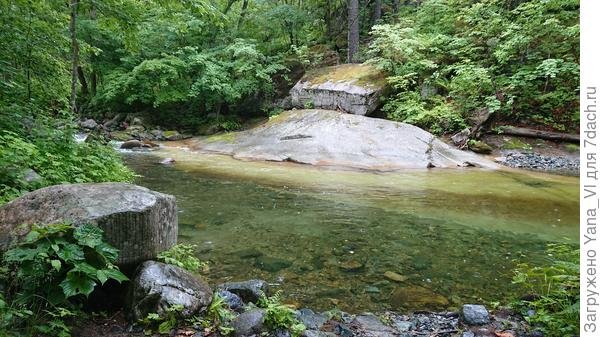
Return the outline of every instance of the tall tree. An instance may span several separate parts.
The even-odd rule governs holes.
[[[358,51],[359,41],[359,4],[358,0],[348,0],[348,48],[347,63],[354,63],[354,58]]]
[[[372,17],[373,21],[373,25],[377,24],[377,20],[378,22],[381,18],[382,10],[382,0],[375,0],[374,4],[373,15]]]
[[[79,47],[77,41],[76,27],[77,13],[78,0],[71,0],[70,7],[70,25],[69,27],[71,39],[72,67],[71,87],[70,108],[72,113],[75,114],[76,112],[77,82],[78,80],[78,69]]]
[[[242,6],[238,23],[237,28],[239,29],[241,26],[245,17],[247,10],[249,0],[243,0],[243,2]]]

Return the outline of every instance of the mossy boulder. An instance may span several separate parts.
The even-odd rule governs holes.
[[[337,110],[359,115],[367,115],[376,110],[380,103],[380,97],[384,92],[387,86],[384,74],[372,66],[364,64],[346,64],[322,68],[307,73],[290,91],[292,106],[299,108],[315,108]]]
[[[486,154],[490,154],[493,150],[492,147],[484,142],[476,140],[471,140],[468,142],[468,146],[470,150],[476,153]]]

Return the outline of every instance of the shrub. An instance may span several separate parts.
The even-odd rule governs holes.
[[[580,278],[579,267],[579,249],[565,244],[549,244],[547,250],[546,264],[542,266],[531,266],[525,263],[519,264],[516,269],[513,283],[522,286],[532,300],[516,301],[512,307],[522,312],[528,322],[543,331],[545,336],[558,337],[577,335],[579,331],[579,306],[580,302],[579,285]],[[534,310],[533,315],[528,315],[527,310]]]
[[[62,336],[68,334],[69,329],[63,320],[67,317],[74,316],[77,309],[76,304],[88,296],[98,284],[103,284],[110,280],[121,282],[128,280],[114,264],[118,256],[118,251],[103,241],[101,229],[95,225],[87,224],[75,228],[68,224],[55,224],[46,226],[33,226],[29,234],[15,246],[5,252],[2,260],[4,293],[0,299],[0,312],[2,316],[2,329],[18,335],[19,330],[27,335],[37,333]]]
[[[263,296],[257,303],[258,307],[265,308],[265,314],[264,323],[266,327],[272,330],[282,329],[290,331],[292,337],[299,337],[306,328],[303,324],[298,321],[295,316],[295,311],[291,308],[281,303],[281,292],[277,292],[274,296],[268,297]]]
[[[0,133],[0,205],[28,191],[46,186],[63,183],[102,182],[107,181],[130,181],[133,177],[132,171],[125,167],[117,153],[107,146],[97,143],[75,143],[70,132],[47,130],[46,134],[29,137],[25,137],[13,132],[5,131]],[[31,180],[26,179],[27,172],[32,170],[39,174],[39,179]]]

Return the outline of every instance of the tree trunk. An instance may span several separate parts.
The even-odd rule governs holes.
[[[77,109],[76,104],[77,91],[78,71],[78,57],[79,47],[77,42],[76,27],[77,12],[78,0],[71,0],[70,7],[71,7],[70,16],[70,25],[69,27],[71,39],[72,59],[72,67],[71,90],[70,105],[71,113],[74,115]]]
[[[241,11],[237,27],[239,30],[243,22],[244,18],[246,14],[247,9],[249,0],[243,0],[242,8]]]
[[[574,143],[580,143],[580,136],[577,134],[570,134],[538,130],[518,127],[504,126],[499,129],[502,129],[501,134],[524,137],[537,138],[554,141],[564,141]]]
[[[229,0],[223,12],[224,16],[225,15],[228,13],[232,6],[237,0]]]
[[[348,0],[348,52],[347,63],[354,63],[354,58],[358,51],[359,41],[359,5],[358,0]]]
[[[372,20],[373,20],[373,25],[377,24],[377,22],[381,19],[382,9],[382,0],[375,0],[374,4],[374,8]]]
[[[93,96],[95,96],[97,91],[97,75],[95,71],[94,70],[91,74],[91,92]]]
[[[82,67],[78,65],[77,69],[79,82],[81,84],[82,90],[82,94],[86,97],[89,93],[87,81]]]
[[[393,12],[396,13],[398,12],[399,8],[399,0],[393,0]]]

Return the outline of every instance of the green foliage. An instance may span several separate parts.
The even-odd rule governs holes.
[[[281,292],[278,292],[270,297],[262,296],[257,303],[258,307],[265,308],[265,314],[264,323],[266,327],[272,330],[282,329],[289,330],[292,337],[299,337],[306,328],[303,324],[296,319],[295,312],[292,308],[281,303]]]
[[[460,130],[466,127],[466,122],[458,111],[450,104],[433,99],[427,100],[421,100],[419,93],[409,91],[404,93],[399,94],[394,98],[388,101],[382,110],[387,113],[387,118],[396,121],[400,121],[410,123],[428,129],[433,133],[440,134],[447,132]]]
[[[555,337],[576,335],[579,331],[579,308],[580,304],[579,289],[580,274],[579,267],[579,249],[570,245],[562,244],[548,244],[546,262],[543,266],[533,266],[526,264],[519,264],[515,271],[513,283],[522,287],[525,292],[535,299],[530,300],[518,301],[513,304],[514,308],[521,311],[528,322],[543,331],[545,336]],[[530,308],[536,312],[531,316],[526,314]]]
[[[96,143],[76,143],[70,132],[43,127],[35,131],[43,134],[24,136],[8,131],[0,132],[0,205],[28,191],[54,184],[113,181],[130,181],[133,177],[133,173],[123,165],[117,153],[104,145]],[[39,176],[35,179],[27,179],[27,174],[34,170]]]
[[[165,315],[160,315],[156,313],[149,313],[146,318],[142,319],[139,323],[145,327],[144,332],[145,335],[151,335],[155,332],[163,335],[170,334],[172,330],[176,327],[180,317],[183,310],[183,305],[174,305],[166,309]]]
[[[157,259],[165,263],[175,265],[191,272],[208,272],[208,267],[207,263],[199,260],[195,255],[194,251],[197,246],[196,245],[182,244],[177,244],[169,249],[158,254]]]
[[[2,319],[0,332],[7,331],[22,332],[28,335],[35,332],[48,335],[65,336],[69,335],[69,329],[64,320],[75,315],[76,308],[73,303],[88,296],[98,284],[103,284],[110,280],[121,282],[128,280],[114,264],[118,256],[118,251],[103,241],[101,229],[95,225],[87,224],[76,227],[66,224],[54,224],[45,226],[33,226],[28,235],[19,243],[4,253],[2,262],[4,289],[4,293],[0,298],[0,311]]]
[[[230,335],[234,330],[230,325],[231,322],[235,317],[233,313],[229,308],[223,297],[216,291],[213,295],[211,303],[207,309],[204,317],[195,317],[187,321],[193,325],[199,325],[205,327],[205,332],[214,332],[218,331],[221,335]]]
[[[521,120],[548,125],[561,130],[574,129],[578,126],[579,32],[579,5],[577,0],[557,0],[517,2],[506,0],[474,1],[461,0],[430,0],[417,7],[405,7],[394,23],[375,26],[372,31],[373,39],[368,51],[370,62],[389,73],[388,81],[393,88],[391,98],[385,105],[384,109],[392,119],[407,121],[428,128],[430,123],[411,116],[419,116],[440,106],[443,112],[429,113],[445,123],[448,127],[433,126],[433,131],[454,131],[460,119],[466,119],[478,110],[486,109],[507,120]]]

